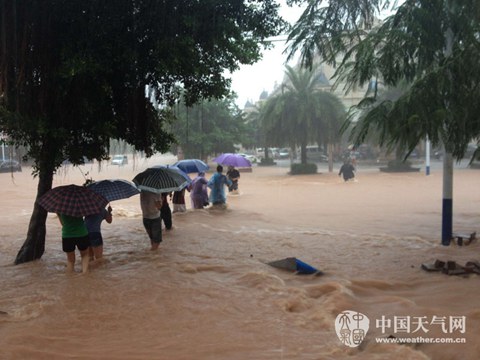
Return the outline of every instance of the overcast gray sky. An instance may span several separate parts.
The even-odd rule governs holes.
[[[276,83],[280,84],[284,76],[286,55],[282,54],[286,47],[285,41],[280,42],[274,42],[274,48],[263,52],[263,59],[255,64],[248,66],[241,66],[239,70],[231,75],[232,83],[232,90],[238,94],[237,105],[242,109],[248,99],[254,103],[258,100],[261,93],[265,90],[269,93],[271,93]],[[287,21],[293,25],[300,16],[303,9],[297,6],[293,7],[288,7],[284,0],[279,1],[282,5],[280,11],[280,15]],[[382,18],[392,14],[392,11],[385,11]],[[296,63],[298,56],[288,64],[292,65]],[[403,0],[398,0],[397,5],[403,4]],[[287,38],[285,36],[280,38]]]
[[[259,62],[253,65],[245,66],[241,66],[240,70],[231,75],[232,83],[232,90],[236,92],[238,96],[237,105],[242,109],[248,99],[255,103],[264,89],[269,93],[274,89],[275,82],[280,83],[283,78],[285,67],[286,55],[282,54],[286,46],[284,41],[274,42],[274,48],[263,52],[263,59]],[[301,9],[297,7],[291,8],[285,5],[285,1],[279,1],[283,4],[280,11],[281,16],[292,24],[301,16]],[[280,38],[287,38],[285,36]]]

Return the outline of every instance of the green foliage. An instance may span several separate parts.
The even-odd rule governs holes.
[[[290,175],[310,174],[314,174],[317,173],[317,165],[313,163],[307,163],[303,164],[295,163],[291,165]]]
[[[355,143],[361,143],[371,129],[380,130],[384,143],[393,147],[398,145],[410,151],[428,135],[434,147],[443,144],[448,152],[458,159],[462,158],[470,141],[480,136],[480,104],[477,99],[480,95],[480,64],[478,60],[480,56],[480,2],[472,0],[458,2],[446,0],[406,0],[399,6],[397,11],[378,27],[361,26],[360,20],[368,16],[362,14],[363,9],[374,9],[389,5],[389,1],[368,1],[360,2],[345,0],[333,2],[322,8],[321,1],[310,2],[308,8],[290,35],[292,53],[301,50],[305,65],[313,65],[313,50],[317,50],[324,61],[334,63],[343,56],[335,75],[337,83],[347,82],[347,89],[365,84],[373,79],[392,87],[406,81],[411,87],[395,101],[383,101],[370,109],[376,114],[358,128]],[[327,17],[335,10],[340,17]],[[374,97],[378,93],[375,86]]]
[[[292,29],[288,36],[289,48],[289,55],[287,61],[293,58],[294,54],[300,51],[300,58],[302,65],[311,68],[318,57],[333,65],[337,64],[337,54],[348,50],[351,44],[357,41],[365,29],[370,29],[373,25],[375,17],[379,16],[380,11],[388,8],[395,1],[383,0],[370,0],[366,1],[350,0],[339,0],[328,2],[320,0],[287,0],[287,3],[307,4],[304,12]]]
[[[90,0],[75,1],[35,0],[26,1],[4,0],[0,2],[0,132],[9,137],[10,144],[29,147],[28,155],[34,160],[34,166],[39,176],[38,197],[51,188],[55,171],[66,158],[74,164],[83,164],[83,157],[100,160],[107,158],[110,139],[123,140],[148,156],[156,152],[166,152],[175,138],[169,130],[174,114],[168,109],[178,98],[180,92],[184,93],[188,106],[204,98],[220,98],[228,94],[230,82],[224,75],[239,68],[239,64],[252,64],[260,58],[260,49],[269,45],[263,41],[279,33],[284,25],[277,12],[278,6],[274,0],[252,1],[226,0],[198,1]],[[17,257],[16,264],[41,257],[44,251],[46,212],[36,202],[30,223],[28,237]]]
[[[395,151],[398,159],[400,159],[406,150],[403,144],[392,141],[387,130],[388,122],[388,114],[391,110],[395,101],[399,99],[408,89],[408,85],[404,84],[400,84],[399,86],[395,87],[375,89],[375,96],[369,96],[368,90],[366,97],[357,105],[352,107],[349,112],[349,116],[341,130],[343,132],[350,131],[350,140],[357,146],[366,142],[372,143],[376,145],[385,146],[388,152]]]
[[[246,138],[248,131],[240,109],[235,104],[235,99],[232,95],[221,100],[202,101],[201,103],[188,107],[182,103],[176,106],[175,109],[177,120],[173,125],[172,129],[178,143],[182,148],[186,158],[198,158],[205,159],[208,155],[226,152],[235,152],[234,144],[243,143],[242,139]]]
[[[74,163],[80,162],[84,155],[90,158],[104,159],[108,153],[109,138],[122,139],[149,155],[156,151],[166,152],[174,138],[164,125],[172,119],[171,113],[159,111],[152,105],[151,99],[162,108],[176,100],[180,84],[189,105],[202,98],[225,96],[228,92],[229,80],[224,78],[225,70],[234,71],[242,64],[250,64],[259,59],[261,44],[264,39],[278,33],[284,24],[277,16],[277,5],[272,1],[210,1],[152,2],[131,0],[101,1],[92,0],[74,1],[32,0],[27,3],[8,0],[1,2],[0,37],[2,43],[0,55],[0,88],[2,92],[0,130],[17,145],[30,145],[29,156],[34,159],[37,169],[45,165],[40,158],[45,156],[50,168],[57,168],[66,157]],[[147,85],[149,90],[149,98],[145,97]]]

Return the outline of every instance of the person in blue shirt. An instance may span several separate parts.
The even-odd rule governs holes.
[[[90,243],[89,254],[91,260],[100,260],[103,256],[103,238],[101,232],[101,224],[104,220],[108,223],[112,223],[112,210],[111,206],[108,206],[108,209],[103,209],[103,211],[97,214],[89,215],[85,217],[85,224],[88,230]]]
[[[226,177],[223,173],[223,167],[220,165],[217,166],[217,171],[210,179],[207,184],[210,189],[210,198],[209,196],[210,202],[214,205],[225,205],[226,203],[225,186],[232,186],[232,181]]]

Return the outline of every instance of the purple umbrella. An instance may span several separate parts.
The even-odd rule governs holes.
[[[222,165],[238,167],[250,167],[252,166],[249,160],[248,160],[244,157],[238,154],[230,153],[225,153],[212,160],[215,162]]]

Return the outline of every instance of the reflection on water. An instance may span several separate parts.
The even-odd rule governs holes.
[[[174,230],[165,234],[160,251],[151,252],[136,198],[113,202],[114,222],[103,226],[106,262],[94,266],[88,275],[65,275],[65,255],[61,252],[60,227],[54,214],[48,216],[46,252],[40,261],[15,266],[11,264],[24,239],[36,186],[25,170],[14,182],[1,177],[2,197],[0,217],[4,231],[0,234],[0,346],[2,359],[62,359],[68,357],[86,359],[345,359],[475,359],[479,357],[475,337],[480,329],[480,310],[475,301],[480,294],[476,276],[456,277],[422,271],[419,264],[437,259],[454,259],[461,263],[477,257],[479,244],[475,243],[467,247],[441,247],[439,237],[441,173],[428,178],[420,174],[396,175],[358,172],[358,183],[344,184],[334,173],[291,178],[281,168],[255,168],[253,172],[241,176],[240,195],[230,198],[227,211],[198,210],[174,215]],[[372,326],[380,316],[439,316],[462,315],[467,317],[466,344],[425,344],[413,346],[375,343],[374,336],[387,336]],[[477,183],[477,174],[463,170],[455,180],[455,225],[465,231],[475,230],[479,194],[471,191]],[[370,317],[371,325],[366,339],[359,348],[348,348],[338,340],[334,325],[336,315],[345,310],[359,311]],[[295,256],[325,272],[323,276],[300,276],[268,266],[265,262]],[[132,178],[136,169],[103,169],[95,176]],[[80,174],[70,173],[56,182],[83,182]]]

